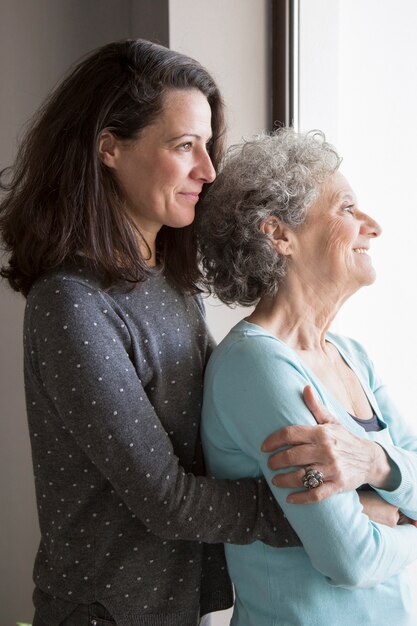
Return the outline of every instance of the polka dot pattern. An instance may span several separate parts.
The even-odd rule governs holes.
[[[279,529],[275,504],[269,500],[267,487],[250,478],[232,483],[194,475],[204,473],[198,436],[202,395],[203,369],[211,348],[201,303],[197,298],[184,296],[171,286],[162,274],[157,274],[131,291],[104,291],[91,274],[79,269],[57,272],[37,282],[28,297],[25,321],[25,376],[28,414],[42,542],[35,563],[35,582],[46,592],[76,603],[103,600],[110,611],[122,617],[126,606],[125,594],[129,594],[129,609],[142,613],[162,614],[168,602],[172,613],[199,606],[200,602],[213,602],[210,593],[211,578],[206,578],[201,588],[201,577],[204,566],[204,541],[247,543],[265,534],[275,538],[278,533],[267,525],[272,516]],[[223,565],[222,546],[213,561],[219,577]],[[223,601],[228,587],[223,577]]]

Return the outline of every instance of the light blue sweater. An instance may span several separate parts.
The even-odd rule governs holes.
[[[260,542],[247,546],[226,545],[229,572],[236,588],[236,601],[232,626],[349,626],[364,625],[416,626],[417,616],[413,612],[412,600],[405,567],[417,558],[417,528],[408,525],[391,528],[371,522],[363,511],[356,491],[339,494],[319,504],[289,505],[285,497],[293,490],[276,488],[271,485],[273,493],[305,547],[271,548]],[[302,391],[306,384],[311,384],[321,400],[346,427],[360,437],[367,437],[379,442],[391,458],[396,472],[395,490],[389,492],[378,490],[380,495],[413,519],[417,519],[417,439],[410,434],[375,373],[373,366],[363,348],[355,342],[329,333],[327,339],[332,342],[358,377],[373,409],[384,426],[381,431],[368,433],[357,424],[291,348],[258,326],[242,320],[213,352],[206,373],[202,425],[203,443],[210,473],[219,478],[264,475],[270,481],[274,473],[267,466],[268,456],[260,450],[262,442],[273,431],[290,424],[315,424],[314,419],[302,401]]]

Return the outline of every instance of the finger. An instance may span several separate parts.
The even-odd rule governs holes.
[[[269,435],[262,445],[261,449],[265,452],[271,452],[280,448],[313,442],[316,437],[316,433],[317,429],[316,426],[300,425],[292,425],[283,428]]]
[[[299,466],[314,465],[323,461],[323,452],[318,446],[312,443],[310,444],[302,444],[293,446],[272,454],[268,460],[268,465],[270,469],[276,470]]]
[[[336,486],[333,482],[325,482],[317,488],[303,491],[296,492],[292,493],[287,496],[286,501],[291,504],[310,504],[320,502],[338,493],[339,491]]]
[[[311,386],[307,385],[303,391],[303,398],[306,405],[316,420],[318,424],[331,423],[337,423],[336,419],[319,401]]]
[[[297,445],[313,441],[315,433],[315,427],[306,425],[291,425],[283,428],[273,433],[266,438],[260,449],[265,452],[271,452],[275,450],[286,446]],[[313,415],[316,420],[319,424],[332,423],[340,423],[332,415],[318,400],[313,391],[312,387],[309,385],[304,388],[303,395],[304,400],[307,407]]]
[[[290,472],[281,473],[276,475],[272,478],[272,483],[276,486],[282,488],[298,488],[303,487],[303,481],[305,477],[306,470],[305,468],[301,468]],[[332,476],[328,474],[327,470],[314,464],[314,469],[321,471],[324,476],[329,480],[331,480]]]
[[[410,518],[401,513],[399,513],[399,517],[398,524],[400,525],[409,524],[413,525],[417,527],[417,521]]]

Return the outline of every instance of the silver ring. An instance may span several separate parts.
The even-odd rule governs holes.
[[[324,476],[322,472],[311,467],[306,467],[304,476],[303,480],[303,484],[305,488],[309,489],[313,489],[318,487],[324,483]]]

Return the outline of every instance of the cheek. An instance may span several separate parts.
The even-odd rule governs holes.
[[[179,186],[180,178],[177,172],[172,170],[172,168],[153,173],[152,178],[151,186],[154,194],[161,194],[165,196],[172,195]]]
[[[353,229],[349,228],[346,224],[338,220],[332,223],[328,229],[325,250],[332,255],[337,254],[345,256],[347,252],[352,253],[352,243],[354,239],[354,234]]]

